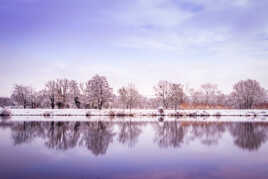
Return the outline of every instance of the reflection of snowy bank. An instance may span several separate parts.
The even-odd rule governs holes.
[[[58,121],[40,122],[36,121],[28,122],[24,121],[10,122],[8,121],[0,122],[0,133],[8,128],[10,136],[6,138],[12,141],[16,146],[38,142],[38,144],[42,144],[50,150],[59,150],[64,151],[75,148],[75,151],[82,149],[86,149],[96,156],[105,155],[110,146],[115,146],[122,144],[137,150],[139,149],[134,147],[142,141],[146,141],[145,147],[143,142],[142,145],[146,148],[141,148],[141,151],[146,151],[147,145],[156,145],[161,148],[181,148],[187,146],[187,149],[191,143],[195,142],[194,149],[197,143],[198,147],[215,146],[222,143],[230,149],[233,145],[248,151],[256,151],[267,141],[268,131],[268,123],[258,122],[187,122],[172,120],[174,121],[154,122],[137,122],[128,120],[124,122],[92,121],[70,121],[66,122]],[[158,148],[154,148],[150,152],[154,151]],[[214,152],[208,154],[216,153],[214,149],[212,149]],[[157,150],[157,157],[160,154]],[[232,142],[229,146],[227,142]],[[111,151],[115,148],[110,147]],[[150,144],[151,139],[153,143]],[[266,156],[264,154],[260,156]]]
[[[185,121],[194,122],[268,122],[268,117],[262,116],[253,117],[253,116],[242,117],[240,116],[227,116],[217,117],[213,116],[205,117],[169,117],[171,116],[157,117],[142,116],[138,117],[120,117],[98,116],[93,116],[89,117],[81,116],[52,116],[48,117],[40,116],[13,116],[7,121],[66,121],[64,122],[73,121],[79,121],[83,122],[92,121],[121,122],[125,122],[129,121],[136,122],[158,122],[160,123],[168,121],[176,121],[181,122]],[[161,118],[163,120],[158,120]]]
[[[213,116],[217,117],[226,116],[244,116],[251,117],[264,116],[268,116],[268,110],[177,110],[176,112],[173,110],[165,110],[164,113],[159,113],[159,110],[134,110],[128,111],[130,110],[116,109],[106,109],[102,110],[90,109],[37,109],[8,109],[12,116],[43,116],[47,117],[56,116],[98,116],[125,117],[129,116],[133,117],[150,116],[152,117],[157,116],[161,116],[184,117],[208,117]],[[0,108],[0,112],[5,110],[1,109]]]

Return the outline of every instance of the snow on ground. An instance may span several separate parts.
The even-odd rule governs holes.
[[[175,121],[173,120],[182,121],[205,122],[268,122],[268,110],[177,110],[176,112],[173,110],[165,110],[163,116],[156,110],[139,110],[141,109],[132,110],[116,109],[106,109],[102,110],[90,109],[6,109],[0,108],[0,115],[4,111],[8,111],[11,113],[11,117],[5,117],[2,119],[7,119],[10,121],[110,121],[114,122],[131,121],[151,122],[154,121]],[[131,113],[131,117],[129,117]]]
[[[245,117],[237,116],[227,116],[217,117],[213,116],[207,117],[170,117],[168,116],[160,117],[161,116],[155,117],[142,116],[138,117],[119,117],[97,116],[93,116],[89,117],[81,116],[53,116],[49,117],[37,116],[12,116],[12,117],[8,119],[8,121],[13,122],[17,122],[21,121],[25,122],[36,121],[43,121],[41,122],[50,121],[57,121],[68,122],[72,121],[91,122],[95,121],[112,122],[125,122],[129,121],[134,122],[163,122],[170,121],[187,122],[185,121],[192,122],[268,122],[268,118],[264,116],[259,116],[255,117],[249,116]]]
[[[157,109],[151,110],[147,110],[136,109],[132,110],[116,109],[105,109],[101,110],[93,109],[7,109],[11,114],[13,116],[122,116],[126,116],[130,115],[135,117],[144,116],[161,116]],[[165,110],[163,115],[166,116],[192,116],[190,117],[197,116],[268,116],[268,110],[216,110],[212,109],[210,110],[177,110],[176,112],[173,110]],[[1,112],[5,109],[0,109],[0,114]]]

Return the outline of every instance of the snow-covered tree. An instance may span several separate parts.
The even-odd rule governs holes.
[[[236,83],[233,87],[233,91],[231,94],[231,96],[233,100],[235,106],[240,108],[241,109],[250,109],[255,105],[264,101],[266,96],[265,89],[261,87],[258,81],[249,79],[247,80],[242,80]]]
[[[154,88],[155,92],[155,96],[160,99],[161,102],[164,108],[165,106],[166,110],[169,106],[170,94],[170,83],[167,81],[159,81],[157,85]]]
[[[29,88],[29,104],[31,107],[32,108],[36,108],[38,105],[39,101],[37,100],[39,100],[38,95],[39,95],[37,91],[36,92],[33,88]]]
[[[59,108],[69,107],[68,100],[69,90],[70,92],[69,80],[67,79],[57,79],[56,82],[56,86],[57,102],[56,104],[58,107]]]
[[[181,84],[171,83],[170,86],[170,102],[176,111],[177,109],[177,107],[183,102],[184,98],[185,94],[184,96],[183,85]]]
[[[189,95],[190,93],[189,99],[189,103],[191,103],[192,107],[200,106],[203,107],[208,107],[225,106],[227,105],[227,96],[225,95],[220,91],[218,89],[217,85],[215,84],[206,83],[206,84],[201,85],[201,89],[196,90],[192,89],[189,90]]]
[[[119,97],[119,101],[125,109],[126,108],[127,108],[128,97],[127,92],[128,94],[126,87],[123,87],[118,90]]]
[[[193,108],[194,107],[197,105],[202,103],[203,94],[202,92],[198,90],[198,91],[192,88],[193,89],[189,89],[190,98],[189,102]]]
[[[87,83],[81,83],[79,84],[80,98],[79,96],[80,107],[90,108],[91,106],[91,104],[89,98],[87,94]]]
[[[12,99],[18,104],[16,105],[21,105],[25,108],[26,108],[30,98],[30,87],[16,84],[12,93],[11,98]]]
[[[48,99],[47,94],[45,90],[46,89],[42,89],[42,90],[36,92],[36,107],[40,107],[45,108],[51,107],[51,104],[49,98]]]
[[[79,86],[77,82],[73,80],[69,81],[70,94],[69,94],[71,106],[76,106],[74,107],[80,108],[81,106],[81,100],[80,102],[81,96],[81,92]]]
[[[229,96],[225,94],[220,91],[219,91],[217,95],[215,100],[215,104],[222,107],[231,107],[231,105],[229,103]]]
[[[32,88],[30,88],[29,103],[29,104],[31,107],[32,108],[38,108],[50,106],[47,104],[49,103],[47,98],[45,90],[37,91]]]
[[[121,102],[126,108],[131,110],[132,108],[137,106],[141,97],[141,96],[135,87],[135,85],[134,84],[130,84],[126,87],[123,87],[118,90],[119,96],[119,98]]]
[[[93,78],[86,83],[86,94],[88,101],[90,101],[91,102],[93,107],[95,107],[99,109],[102,109],[104,105],[111,101],[112,97],[112,88],[110,88],[109,84],[105,76],[103,76],[95,75]]]
[[[207,83],[202,85],[201,84],[201,88],[204,95],[204,99],[203,104],[205,104],[207,106],[211,106],[216,103],[216,97],[218,93],[219,93],[218,88],[216,84]]]
[[[53,110],[55,107],[56,102],[57,90],[56,85],[56,81],[48,81],[45,86],[45,91],[46,95],[49,99],[50,101],[50,105]]]

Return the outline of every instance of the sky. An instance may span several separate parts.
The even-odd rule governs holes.
[[[268,0],[262,0],[128,0],[11,0],[0,0],[0,96],[10,96],[15,84],[22,84],[31,86],[38,90],[44,87],[46,81],[61,78],[73,79],[84,83],[96,74],[105,75],[116,93],[117,89],[130,83],[134,83],[139,91],[146,96],[153,96],[153,88],[160,79],[178,83],[182,83],[188,88],[198,89],[202,83],[215,83],[223,92],[228,93],[232,90],[232,86],[239,80],[252,79],[258,80],[262,86],[268,89],[267,71],[268,67]]]

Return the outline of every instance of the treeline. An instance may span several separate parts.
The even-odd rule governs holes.
[[[262,107],[263,108],[267,107],[267,91],[260,85],[258,81],[249,79],[240,81],[235,84],[231,93],[227,94],[222,93],[218,88],[217,85],[208,83],[201,85],[200,89],[186,89],[183,84],[177,83],[173,83],[166,81],[159,81],[154,87],[154,97],[150,98],[141,95],[133,83],[122,87],[114,94],[113,90],[110,86],[105,76],[95,75],[91,79],[84,83],[79,83],[75,80],[61,79],[54,80],[46,82],[44,89],[37,91],[31,87],[17,84],[15,85],[10,99],[16,106],[20,106],[24,108],[90,108],[98,109],[107,108],[120,108],[131,109],[135,108],[142,109],[152,109],[162,107],[166,109],[170,109],[201,108],[205,109],[212,108],[224,108],[228,109],[232,108],[237,109],[249,109]]]

